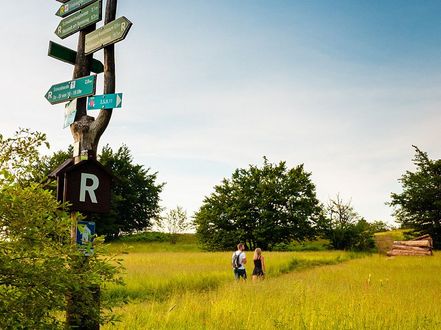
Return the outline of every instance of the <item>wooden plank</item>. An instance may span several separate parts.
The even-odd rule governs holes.
[[[424,240],[428,239],[426,240],[431,240],[431,236],[428,234],[427,234],[411,239],[414,240]]]

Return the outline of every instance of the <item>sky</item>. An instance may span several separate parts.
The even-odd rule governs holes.
[[[119,0],[117,15],[126,17],[134,24],[125,40],[116,44],[116,90],[123,95],[123,108],[114,110],[111,121],[100,141],[100,148],[108,143],[114,150],[125,143],[131,151],[135,162],[158,173],[158,182],[166,182],[161,198],[161,206],[168,209],[181,205],[191,217],[222,178],[229,178],[236,168],[246,168],[251,164],[261,166],[265,155],[273,164],[284,160],[290,168],[303,163],[316,187],[318,198],[324,203],[338,194],[368,220],[380,220],[395,224],[391,209],[387,204],[391,193],[402,191],[398,180],[406,170],[413,170],[414,145],[427,152],[432,160],[441,158],[439,143],[441,139],[441,25],[439,21],[441,1],[378,0],[364,1],[211,0],[159,1]],[[67,147],[73,140],[69,129],[63,129],[64,104],[51,105],[44,97],[51,85],[72,79],[72,66],[47,56],[49,40],[76,49],[78,33],[62,40],[53,33],[61,18],[54,15],[61,4],[54,0],[14,1],[1,0],[0,34],[2,38],[0,60],[2,103],[0,133],[9,137],[20,127],[46,133],[51,146],[50,153]],[[98,76],[97,94],[102,94],[103,76]],[[102,61],[103,50],[96,52],[94,57]]]

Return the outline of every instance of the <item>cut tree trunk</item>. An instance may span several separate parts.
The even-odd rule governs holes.
[[[412,240],[410,241],[394,241],[394,245],[403,245],[408,246],[425,247],[432,247],[431,242],[428,240],[420,240],[416,241]]]
[[[390,256],[430,256],[432,255],[432,251],[428,250],[423,252],[423,251],[404,250],[393,249],[393,250],[387,252],[387,255]]]
[[[416,251],[418,251],[425,252],[430,250],[426,247],[411,246],[405,245],[394,244],[392,248],[394,249],[401,250]]]

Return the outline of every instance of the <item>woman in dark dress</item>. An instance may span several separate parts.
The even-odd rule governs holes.
[[[253,257],[254,265],[254,269],[252,275],[253,280],[259,279],[263,279],[266,270],[265,269],[265,264],[264,257],[260,248],[256,248],[254,252],[254,259]]]

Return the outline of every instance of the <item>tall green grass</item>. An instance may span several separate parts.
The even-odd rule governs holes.
[[[134,328],[143,328],[142,324],[133,324],[131,317],[139,318],[139,315],[133,315],[132,307],[135,309],[144,302],[165,304],[174,297],[189,294],[208,294],[234,282],[232,270],[230,265],[232,252],[218,252],[214,253],[204,252],[144,252],[144,249],[135,249],[121,257],[126,268],[125,281],[127,286],[109,286],[103,293],[117,299],[129,301],[129,305],[122,309],[123,323],[118,325],[118,327],[132,324]],[[325,252],[265,252],[268,279],[276,277],[294,270],[323,265],[335,264],[353,258],[354,254],[335,251]],[[252,252],[246,252],[251,265],[248,265],[248,273],[251,274],[252,268]]]
[[[114,329],[308,329],[441,329],[441,277],[441,256],[421,258],[417,257],[389,258],[376,255],[339,264],[320,267],[309,268],[277,276],[269,276],[263,281],[256,282],[236,283],[230,279],[216,290],[195,291],[191,290],[177,291],[163,300],[146,300],[142,302],[130,304],[122,308],[123,322],[116,325]],[[316,254],[310,254],[311,261],[323,257],[331,259],[336,256]],[[267,254],[268,263],[271,259],[278,259],[277,255]],[[296,256],[308,260],[309,254]],[[278,265],[284,264],[279,258]]]
[[[124,287],[118,286],[110,286],[105,293],[121,300],[134,299],[140,300],[153,299],[164,299],[177,292],[192,291],[202,291],[216,288],[232,279],[231,258],[231,252],[144,252],[140,249],[122,256],[123,263],[126,269],[125,280],[126,284]],[[335,263],[351,256],[348,252],[330,252],[302,253],[289,253],[277,252],[265,253],[267,264],[267,276],[276,276],[290,271],[297,268]],[[249,263],[248,268],[249,275],[252,270],[252,254],[248,252]]]

